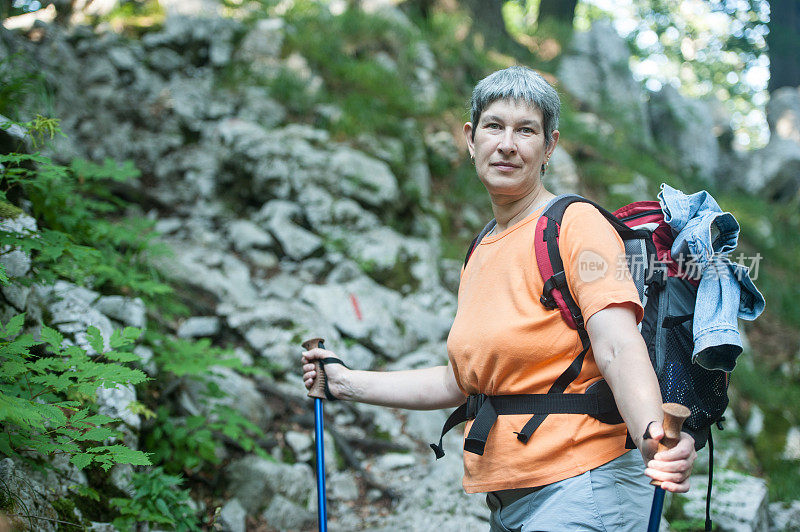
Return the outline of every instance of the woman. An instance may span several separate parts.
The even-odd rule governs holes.
[[[602,377],[608,382],[625,424],[606,424],[584,414],[548,415],[526,444],[514,437],[530,415],[500,415],[481,454],[464,452],[464,488],[468,493],[486,492],[492,531],[646,530],[652,492],[648,477],[661,481],[665,490],[684,493],[689,487],[688,479],[696,455],[691,437],[684,433],[676,448],[656,454],[657,442],[663,437],[660,391],[637,325],[643,313],[636,289],[627,276],[614,275],[616,263],[625,250],[619,236],[591,205],[577,204],[568,207],[561,226],[559,245],[570,290],[581,309],[591,344],[578,377],[565,392],[580,393]],[[461,275],[457,313],[447,341],[449,365],[399,372],[352,371],[338,364],[325,366],[330,390],[338,398],[407,409],[436,409],[459,406],[471,394],[499,395],[545,393],[582,349],[578,334],[567,326],[558,312],[544,308],[538,298],[544,285],[534,258],[533,238],[536,221],[554,195],[545,189],[542,179],[559,138],[558,125],[560,102],[556,92],[538,73],[523,67],[513,67],[490,74],[473,89],[471,120],[464,125],[464,135],[478,175],[490,195],[496,226],[476,247]],[[303,353],[304,383],[309,388],[315,377],[313,360],[336,356],[330,351],[315,349]],[[586,275],[580,264],[588,255],[594,261],[611,265],[603,276]],[[626,428],[639,451],[625,449]]]

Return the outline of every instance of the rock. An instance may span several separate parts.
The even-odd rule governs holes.
[[[544,178],[548,185],[548,189],[556,195],[562,194],[573,193],[577,194],[579,190],[580,180],[576,166],[568,152],[557,145],[550,159],[550,164]]]
[[[628,183],[615,183],[610,186],[609,190],[613,194],[626,196],[631,202],[651,200],[656,195],[649,190],[651,186],[647,178],[637,172],[633,177],[632,181]]]
[[[790,140],[800,144],[800,87],[783,87],[772,92],[766,107],[767,121],[772,135],[783,139]]]
[[[136,68],[138,61],[131,49],[126,47],[114,47],[107,51],[109,60],[119,71],[132,71]]]
[[[214,316],[195,316],[187,319],[181,324],[176,333],[179,338],[192,338],[216,336],[220,331],[220,321],[218,317]]]
[[[20,214],[12,218],[4,218],[0,219],[0,230],[8,232],[17,233],[21,236],[28,236],[34,233],[38,232],[38,224],[34,218],[26,214]]]
[[[764,428],[764,420],[765,418],[762,410],[757,405],[753,405],[750,412],[750,416],[744,428],[744,432],[751,438],[755,438],[760,435]]]
[[[434,410],[422,411],[412,410],[407,413],[404,428],[404,432],[416,440],[427,442],[432,442],[436,441],[449,414],[443,410]]]
[[[395,358],[413,348],[412,337],[400,330],[395,317],[399,315],[396,311],[400,305],[402,299],[398,294],[362,277],[342,285],[306,285],[301,292],[301,298],[316,309],[323,318],[344,334],[354,338],[368,347],[391,358]]]
[[[274,415],[265,398],[257,389],[253,381],[240,375],[230,368],[217,366],[211,368],[209,378],[225,395],[221,397],[208,397],[206,392],[207,386],[204,382],[193,380],[186,381],[185,390],[180,393],[179,401],[182,407],[192,415],[211,415],[217,405],[229,407],[237,411],[243,416],[263,429],[267,430]]]
[[[152,349],[142,345],[138,345],[133,348],[133,353],[139,356],[141,366],[148,375],[148,376],[153,377],[158,374],[158,370]]]
[[[30,476],[26,470],[20,467],[10,458],[0,459],[0,480],[6,491],[14,495],[10,501],[10,508],[3,508],[6,512],[23,515],[27,514],[43,517],[47,520],[37,520],[36,530],[43,532],[53,532],[57,529],[53,524],[58,518],[56,511],[44,496],[46,489]],[[30,524],[27,518],[12,516],[9,523],[13,529],[27,529]]]
[[[270,247],[275,242],[269,234],[256,224],[248,220],[235,220],[228,227],[228,235],[233,244],[234,249],[240,252],[254,247],[265,249]]]
[[[137,430],[141,429],[141,421],[140,417],[129,409],[130,405],[137,401],[136,391],[132,385],[118,384],[114,388],[98,387],[96,394],[97,401],[99,408],[99,413],[112,417],[120,419],[131,427]]]
[[[47,308],[51,317],[50,324],[66,335],[73,335],[75,343],[91,355],[97,354],[89,343],[86,332],[89,327],[93,326],[99,329],[104,339],[104,350],[109,348],[109,340],[114,330],[113,325],[107,317],[91,306],[94,301],[99,297],[98,293],[72,284],[64,281],[57,281],[54,286],[44,286],[36,285],[34,289],[36,296]]]
[[[386,453],[377,458],[374,463],[374,467],[384,470],[390,470],[412,466],[417,462],[417,458],[413,454],[395,453]]]
[[[327,236],[332,240],[338,239],[345,240],[354,234],[381,226],[380,221],[375,214],[366,210],[355,201],[348,198],[334,198],[328,191],[316,186],[310,186],[304,192],[304,212],[310,226],[316,233]]]
[[[284,435],[286,443],[294,454],[296,461],[301,462],[306,462],[312,458],[314,453],[312,448],[314,444],[312,437],[307,433],[289,430]]]
[[[330,183],[341,193],[358,201],[364,205],[372,207],[379,207],[390,205],[399,200],[399,189],[397,181],[388,165],[382,161],[372,158],[361,152],[345,147],[338,147],[330,157],[329,166]]]
[[[221,510],[219,516],[219,522],[224,532],[246,532],[246,525],[245,521],[247,513],[237,498],[233,498],[224,505]]]
[[[180,241],[171,241],[167,243],[173,251],[173,256],[168,259],[164,257],[154,257],[154,261],[168,277],[202,289],[215,296],[222,301],[234,301],[238,304],[246,304],[257,301],[256,292],[251,282],[249,269],[246,264],[231,255],[219,253],[215,254],[213,250],[203,246],[199,246]]]
[[[276,495],[271,501],[267,509],[262,513],[262,517],[270,526],[275,528],[280,531],[288,531],[306,529],[312,526],[317,518],[316,513],[306,507],[301,506],[282,495]]]
[[[800,143],[793,140],[781,138],[776,135],[772,137],[766,147],[750,153],[748,157],[735,173],[730,177],[739,187],[750,193],[759,193],[777,201],[787,201],[795,196],[800,188]]]
[[[722,530],[737,532],[765,532],[769,531],[767,489],[765,480],[728,470],[715,469],[712,493],[712,514],[714,523]],[[693,488],[687,493],[679,496],[684,514],[689,518],[705,520],[705,498],[708,482],[707,475],[693,475],[690,481]]]
[[[259,20],[243,39],[237,53],[237,59],[248,65],[254,73],[262,75],[271,76],[277,67],[278,61],[283,45],[285,30],[285,24],[282,18],[269,18]]]
[[[295,204],[282,200],[272,200],[264,205],[257,215],[259,219],[265,220],[265,226],[280,245],[285,254],[291,258],[298,261],[309,257],[322,248],[322,239],[313,233],[296,224],[293,220],[299,217],[301,209]]]
[[[27,254],[20,250],[11,250],[0,255],[0,263],[4,268],[7,276],[11,279],[22,277],[26,275],[30,271],[31,263],[31,259]]]
[[[800,427],[794,426],[789,429],[786,436],[786,441],[783,453],[783,460],[800,460]]]
[[[359,486],[354,474],[348,471],[341,471],[332,474],[326,478],[326,486],[330,497],[335,500],[348,501],[353,501],[357,499],[359,495]]]
[[[89,532],[118,532],[118,529],[110,523],[95,522],[91,522],[88,528]]]
[[[131,498],[135,497],[136,491],[132,483],[133,475],[133,467],[129,464],[115,464],[109,472],[109,480],[111,484]]]
[[[653,136],[661,145],[673,150],[683,170],[696,173],[708,184],[715,174],[719,163],[719,145],[714,132],[714,118],[708,105],[701,101],[685,98],[671,85],[665,85],[659,92],[651,93],[648,108],[651,124],[655,125],[653,129]]]
[[[369,420],[378,430],[388,436],[394,441],[401,436],[403,423],[399,416],[399,411],[394,409],[362,403],[354,403],[353,408],[358,412],[361,419]]]
[[[236,497],[249,515],[253,515],[268,504],[277,493],[289,499],[305,505],[315,492],[316,486],[312,469],[307,464],[284,464],[249,455],[232,463],[226,470],[229,491]]]
[[[771,525],[770,532],[800,532],[800,501],[794,501],[790,503],[784,502],[778,502],[769,504],[769,509]]]
[[[571,45],[561,60],[557,74],[561,86],[594,111],[615,116],[617,121],[627,128],[629,137],[636,140],[638,144],[646,147],[653,144],[643,94],[638,82],[633,79],[629,66],[630,53],[625,42],[608,21],[596,21],[587,32],[578,32],[574,34]]]
[[[4,297],[9,304],[13,306],[16,310],[21,311],[25,309],[31,289],[30,288],[16,283],[11,284],[0,288]]]
[[[375,355],[372,351],[360,344],[354,344],[349,346],[345,346],[341,355],[351,369],[366,370],[372,369],[375,362]]]
[[[104,296],[97,299],[93,306],[100,312],[111,318],[130,326],[140,328],[146,327],[146,311],[144,303],[141,298],[128,298],[121,296]]]
[[[269,91],[261,87],[248,86],[244,88],[242,99],[241,107],[237,115],[241,120],[250,120],[264,128],[272,128],[284,122],[286,118],[286,109],[278,102],[270,96]]]
[[[27,131],[21,126],[10,121],[7,117],[0,115],[0,130],[3,134],[16,140],[26,142],[30,139],[27,138]]]

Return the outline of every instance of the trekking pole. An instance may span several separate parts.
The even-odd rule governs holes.
[[[316,377],[307,395],[314,398],[315,416],[316,467],[318,500],[318,518],[319,532],[327,532],[326,494],[325,489],[325,470],[323,428],[323,405],[322,401],[325,397],[325,383],[326,377],[323,366],[319,360],[314,360]],[[324,348],[324,340],[320,338],[313,338],[302,343],[303,348],[307,351],[316,348]]]
[[[690,409],[677,403],[666,403],[661,406],[664,412],[664,419],[663,426],[665,435],[658,445],[658,452],[673,448],[677,445],[680,439],[680,434],[683,423],[689,417],[691,413]],[[655,488],[653,500],[647,532],[658,532],[662,515],[665,492],[661,487],[661,481],[652,480],[651,483]]]

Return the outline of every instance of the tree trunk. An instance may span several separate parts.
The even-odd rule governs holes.
[[[503,0],[464,0],[463,3],[473,15],[473,28],[484,36],[486,44],[499,50],[510,54],[518,58],[523,58],[529,56],[529,50],[516,41],[507,31],[502,13]]]
[[[408,0],[402,4],[409,12],[426,20],[430,19],[431,13],[436,0]]]
[[[538,23],[548,20],[556,21],[569,27],[573,25],[575,10],[578,0],[541,0],[537,18]]]
[[[787,86],[792,87],[800,87],[800,62],[797,57],[800,52],[800,2],[796,0],[770,0],[770,11],[769,32],[766,38],[770,63],[770,78],[767,91],[772,92],[779,88]]]

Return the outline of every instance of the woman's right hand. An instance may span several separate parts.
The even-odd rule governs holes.
[[[301,358],[304,384],[307,389],[311,388],[317,376],[314,361],[325,358],[334,358],[341,359],[334,352],[320,348],[315,348],[308,351],[303,352]],[[343,396],[343,377],[349,370],[340,364],[327,364],[324,371],[327,377],[328,387],[332,395],[338,399],[346,399]]]

